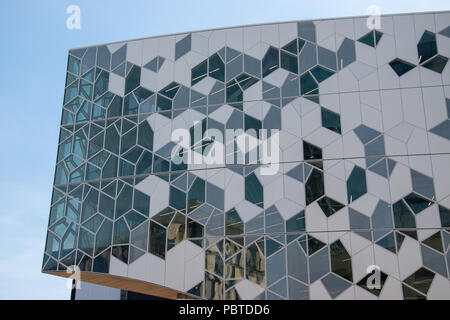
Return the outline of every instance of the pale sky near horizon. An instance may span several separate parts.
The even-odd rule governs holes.
[[[43,0],[39,1],[3,0],[0,4],[0,37],[2,44],[0,55],[0,102],[2,113],[0,117],[0,146],[2,151],[0,161],[0,242],[2,246],[0,257],[0,299],[68,299],[70,295],[65,279],[40,273],[45,241],[56,155],[68,49],[72,48],[137,38],[196,30],[260,23],[364,15],[368,6],[375,5],[380,6],[382,14],[450,10],[449,0],[412,1],[372,0],[311,1],[279,0],[212,0],[166,1],[74,0]],[[69,30],[66,26],[66,7],[75,4],[81,8],[81,30]]]

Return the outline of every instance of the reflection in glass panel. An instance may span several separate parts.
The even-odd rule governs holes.
[[[205,272],[205,298],[211,300],[222,300],[223,298],[223,283],[221,279],[207,272]]]
[[[76,259],[80,259],[78,265],[81,271],[91,271],[92,267],[92,260],[89,256],[85,255],[81,258],[82,259],[78,258]],[[82,252],[77,253],[80,255],[81,253]]]
[[[231,289],[225,292],[225,300],[240,300],[240,298],[238,294],[236,289],[234,288]]]
[[[338,240],[330,245],[330,250],[331,268],[333,272],[352,282],[352,262],[350,256],[343,245],[340,240]]]
[[[314,168],[311,173],[305,185],[306,203],[307,205],[313,202],[324,194],[324,184],[323,173],[317,169]]]
[[[111,243],[112,227],[112,223],[108,220],[106,218],[104,222],[97,233],[95,243],[95,255],[96,255],[107,248]]]
[[[109,271],[110,254],[110,250],[107,250],[98,256],[94,259],[93,268],[93,272],[108,273]]]
[[[94,99],[101,96],[102,95],[108,90],[109,78],[109,73],[103,70],[102,70],[100,74],[95,82],[94,95]]]
[[[78,248],[88,254],[92,256],[93,255],[94,241],[94,235],[92,234],[87,230],[83,228],[80,229],[80,230],[78,242]]]
[[[246,278],[251,281],[261,286],[265,287],[265,263],[264,256],[260,252],[255,243],[246,249]]]
[[[133,210],[132,210],[126,214],[125,217],[126,220],[131,230],[132,230],[143,222],[143,221],[147,219],[142,215]]]
[[[321,160],[319,161],[316,159],[322,159],[322,152],[321,148],[317,147],[316,146],[305,141],[303,141],[303,149],[304,159],[308,161],[308,163],[317,167],[321,169],[323,168],[323,164]]]
[[[191,219],[187,219],[187,237],[194,243],[202,247],[203,243],[203,239],[202,238],[204,234],[204,226]],[[195,239],[190,239],[193,238]]]
[[[61,256],[64,256],[68,254],[71,250],[75,249],[76,245],[76,238],[78,234],[78,228],[75,223],[71,223],[71,224],[67,230],[66,234],[63,236],[62,241],[61,252]]]
[[[49,225],[53,224],[55,222],[61,218],[64,214],[64,209],[65,201],[63,200],[52,206],[50,213]]]
[[[129,234],[130,232],[123,218],[121,218],[121,219],[115,222],[114,225],[114,235],[113,239],[114,244],[125,244],[129,242]]]
[[[163,259],[165,258],[166,238],[166,229],[158,224],[152,221],[150,223],[149,250],[149,252]]]
[[[319,250],[325,246],[325,243],[324,243],[308,234],[307,238],[308,250],[308,254],[311,255],[312,255]]]
[[[244,225],[239,215],[235,209],[232,209],[227,212],[226,213],[225,217],[226,235],[240,235],[244,233]]]
[[[80,69],[80,60],[70,55],[69,56],[67,70],[76,75],[79,75]]]
[[[175,210],[169,207],[167,207],[152,218],[152,219],[156,221],[162,225],[166,227],[168,226],[175,212]]]
[[[197,178],[191,187],[188,194],[188,213],[194,210],[203,203],[204,203],[205,199],[205,183],[203,179]]]
[[[241,248],[239,245],[228,239],[225,240],[225,245],[224,249],[225,259],[227,259],[232,256],[240,250]]]
[[[416,226],[414,215],[406,205],[403,200],[399,200],[399,201],[393,204],[394,219],[395,227],[398,228],[415,228]]]
[[[167,250],[169,250],[176,245],[185,239],[185,216],[179,213],[177,213],[173,219],[167,230]]]
[[[404,280],[405,283],[425,294],[427,294],[428,291],[434,278],[434,273],[422,267],[410,276]]]
[[[318,204],[326,216],[329,217],[344,207],[344,205],[326,196],[318,200]]]
[[[138,112],[138,108],[139,106],[137,101],[133,94],[130,94],[126,96],[124,100],[124,110],[123,108],[124,115],[128,115],[137,114]]]
[[[122,246],[114,246],[112,251],[112,255],[116,257],[118,259],[125,263],[128,263],[128,259],[129,247],[128,245],[124,245]]]
[[[219,253],[219,248],[215,245],[211,247],[205,252],[205,269],[221,277],[223,276],[224,272],[224,267],[223,260],[220,254]]]
[[[92,84],[91,84],[85,80],[81,79],[80,81],[79,90],[79,95],[89,100],[92,98],[93,87]]]
[[[244,278],[244,268],[245,264],[244,255],[241,251],[226,261],[225,266],[225,278],[230,279]]]

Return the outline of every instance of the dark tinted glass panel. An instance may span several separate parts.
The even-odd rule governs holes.
[[[164,259],[165,257],[166,234],[166,230],[163,227],[152,221],[150,223],[149,247],[149,252],[155,255]]]
[[[133,66],[128,74],[126,78],[125,85],[125,95],[127,94],[139,86],[140,82],[141,71],[140,67],[136,66]]]
[[[348,201],[350,203],[366,193],[367,192],[366,177],[365,170],[359,167],[355,166],[352,171],[347,181],[347,185]]]
[[[437,54],[437,50],[436,37],[434,33],[427,31],[425,31],[422,36],[417,46],[419,57],[419,61],[422,63],[426,61],[432,57]]]
[[[403,60],[396,58],[398,59],[395,59],[389,63],[392,68],[397,74],[399,76],[401,76],[409,71],[415,67],[414,65]]]
[[[207,65],[208,61],[206,60],[204,61],[192,69],[191,80],[191,85],[193,86],[204,78],[208,75],[207,69]]]
[[[352,267],[351,258],[343,245],[340,240],[339,240],[330,245],[330,251],[331,267],[333,272],[352,282]]]
[[[261,207],[263,207],[263,190],[262,186],[254,173],[251,174],[245,178],[245,199]]]
[[[327,109],[322,107],[321,109],[322,121],[322,126],[326,128],[339,134],[341,134],[341,130],[340,115]]]
[[[305,187],[306,199],[306,203],[307,205],[313,202],[324,194],[324,186],[323,173],[317,169],[313,169],[306,183]]]
[[[223,82],[225,79],[225,68],[224,63],[218,54],[217,53],[215,54],[209,58],[209,76],[213,78]]]
[[[297,56],[295,56],[283,51],[282,50],[280,54],[281,66],[282,68],[296,74],[298,73],[298,63]]]
[[[274,71],[279,67],[279,50],[273,47],[270,47],[263,58],[262,63],[263,77],[265,77]]]
[[[326,216],[329,217],[344,207],[344,205],[326,196],[317,201],[320,207]]]

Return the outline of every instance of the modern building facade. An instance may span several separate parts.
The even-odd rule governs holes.
[[[363,17],[266,24],[195,32],[135,40],[70,50],[69,54],[52,201],[42,272],[68,277],[67,268],[76,264],[84,281],[166,298],[244,299],[450,299],[450,65],[450,12],[427,13]],[[267,141],[273,142],[275,159],[270,170],[260,152]],[[177,129],[189,134],[189,146],[172,138]],[[179,162],[184,155],[196,156],[201,162]],[[219,140],[229,132],[237,132],[236,139]],[[212,156],[224,159],[223,163],[210,163]],[[370,289],[373,279],[379,279],[379,287]]]

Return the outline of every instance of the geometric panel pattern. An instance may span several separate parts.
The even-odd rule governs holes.
[[[136,40],[69,51],[53,190],[42,272],[63,271],[75,264],[83,271],[116,275],[158,284],[201,299],[450,299],[449,269],[450,263],[450,68],[447,63],[450,52],[449,13],[429,13],[420,15],[384,16],[380,30],[368,30],[364,18],[293,22],[222,29]],[[276,130],[280,139],[278,171],[266,176],[259,158],[252,162],[250,152],[237,151],[226,155],[227,159],[242,159],[242,163],[217,166],[178,163],[174,156],[187,153],[210,154],[218,142],[208,132],[224,133],[229,129],[242,129],[249,140],[263,142],[262,129]],[[170,134],[180,128],[190,132],[190,146],[176,149]],[[367,268],[373,264],[380,268],[380,287],[372,288]]]

